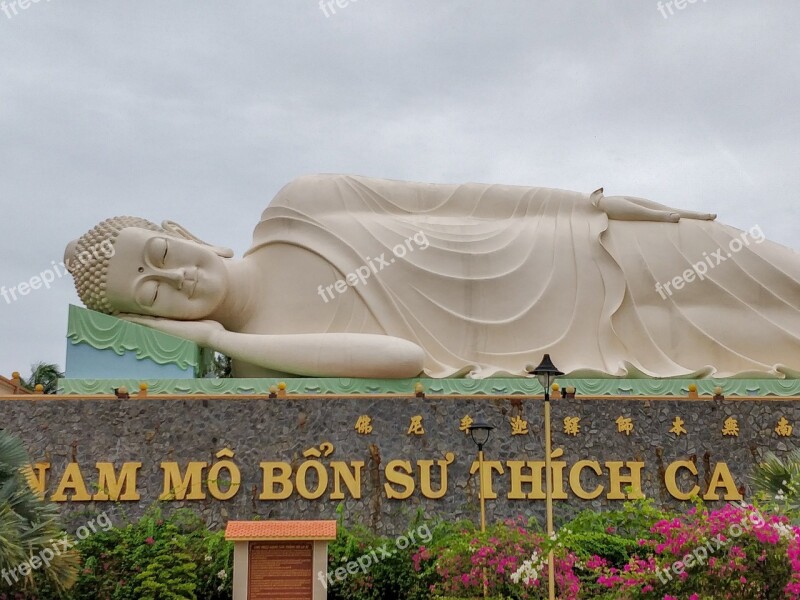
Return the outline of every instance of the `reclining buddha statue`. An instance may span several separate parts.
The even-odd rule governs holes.
[[[179,336],[233,357],[235,376],[283,376],[402,378],[423,374],[434,377],[521,376],[547,352],[566,373],[626,377],[797,376],[800,365],[800,254],[766,240],[759,226],[745,232],[716,222],[715,215],[675,209],[639,198],[531,187],[477,184],[451,185],[403,182],[344,175],[316,175],[298,178],[284,187],[264,211],[247,252],[236,260],[231,250],[203,243],[178,224],[167,220],[160,226],[140,218],[118,217],[106,220],[67,247],[65,261],[74,278],[78,294],[87,307]],[[114,253],[88,253],[94,245],[111,243]]]

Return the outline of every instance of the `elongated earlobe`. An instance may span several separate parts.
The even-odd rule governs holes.
[[[68,244],[65,250],[64,259],[63,261],[66,269],[69,273],[72,273],[71,264],[75,257],[78,243],[78,240],[71,240]]]
[[[195,236],[184,227],[174,221],[166,220],[161,222],[161,226],[167,231],[185,239],[207,246],[213,250],[218,256],[225,258],[232,258],[234,255],[233,249],[226,248],[206,243]]]
[[[591,193],[590,197],[590,201],[594,206],[599,208],[599,203],[603,196],[604,189],[602,187]]]

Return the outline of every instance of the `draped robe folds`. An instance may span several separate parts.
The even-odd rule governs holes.
[[[375,265],[366,281],[349,286],[345,294],[356,294],[386,334],[416,342],[426,352],[425,373],[432,377],[524,375],[548,351],[561,370],[577,375],[676,377],[681,376],[797,376],[800,365],[800,254],[718,222],[684,219],[677,223],[611,220],[591,202],[588,194],[545,188],[478,184],[450,185],[413,183],[340,175],[317,175],[299,178],[282,189],[262,215],[249,253],[265,251],[270,244],[288,244],[322,257],[344,277],[364,265]],[[674,284],[660,294],[655,288],[683,275],[699,262],[706,262],[707,273],[677,289]],[[331,282],[307,282],[309,295]],[[304,318],[300,315],[287,315],[288,320]],[[379,256],[389,263],[380,268]],[[721,248],[723,261],[715,265]]]

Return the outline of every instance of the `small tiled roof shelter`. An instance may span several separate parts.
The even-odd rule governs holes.
[[[336,538],[336,521],[230,521],[226,526],[225,539],[232,541],[256,540],[261,541],[267,540],[271,541],[286,540],[323,540],[328,541]]]
[[[265,598],[280,598],[291,588],[292,598],[312,600],[327,600],[327,544],[336,538],[337,522],[332,520],[322,521],[271,521],[228,521],[224,538],[234,543],[233,600],[247,600],[252,597]]]

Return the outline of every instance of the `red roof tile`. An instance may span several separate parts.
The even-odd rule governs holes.
[[[225,539],[234,541],[257,540],[261,541],[268,540],[296,540],[300,539],[317,540],[332,540],[336,538],[336,521],[228,521],[225,533]]]

